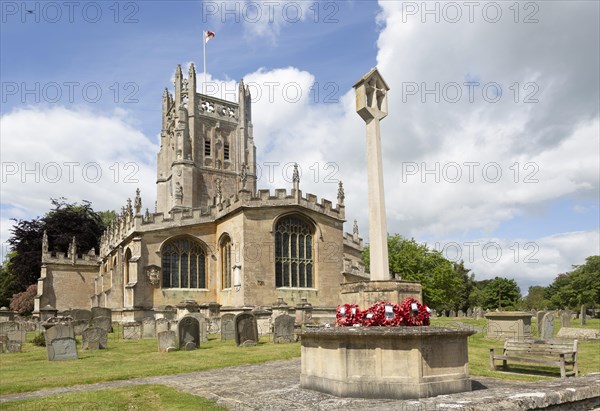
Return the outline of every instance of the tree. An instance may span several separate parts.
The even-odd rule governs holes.
[[[546,291],[546,287],[540,286],[530,286],[528,290],[528,294],[523,300],[523,308],[530,310],[533,309],[537,310],[541,310],[549,307],[550,303],[544,296]]]
[[[0,285],[7,285],[9,291],[0,292],[0,297],[5,299],[8,292],[12,294],[25,291],[29,285],[35,284],[40,274],[42,241],[43,232],[46,231],[49,239],[50,251],[60,253],[66,253],[73,238],[76,238],[78,252],[86,253],[91,249],[98,251],[100,237],[105,227],[99,214],[94,211],[88,201],[84,201],[80,204],[76,203],[67,203],[65,198],[51,200],[53,207],[43,218],[37,218],[30,220],[16,220],[11,230],[11,236],[7,241],[12,249],[8,259],[3,266],[0,278]]]
[[[420,282],[423,288],[423,300],[429,306],[437,310],[458,309],[462,304],[461,297],[464,293],[464,285],[462,280],[455,270],[451,262],[445,258],[439,251],[431,250],[424,244],[418,244],[414,239],[408,240],[397,234],[388,238],[389,270],[404,280]],[[363,260],[366,266],[369,267],[369,249],[367,245],[363,251]]]
[[[550,301],[550,307],[554,309],[567,308],[577,308],[584,303],[590,307],[596,307],[600,305],[600,256],[588,256],[584,265],[573,265],[573,270],[570,272],[559,274],[547,288],[544,297]]]
[[[10,305],[10,309],[21,315],[27,315],[32,313],[34,308],[34,300],[37,294],[37,284],[32,284],[24,291],[13,295]]]
[[[496,277],[484,286],[483,293],[483,303],[482,305],[484,309],[495,309],[495,308],[512,310],[516,308],[521,301],[520,290],[515,280],[501,277]]]

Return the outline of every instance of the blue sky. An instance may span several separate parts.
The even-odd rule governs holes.
[[[32,218],[47,211],[50,197],[67,196],[71,201],[91,200],[96,209],[119,209],[139,185],[146,206],[154,203],[155,156],[161,126],[160,107],[163,87],[171,87],[176,64],[196,63],[199,82],[202,78],[202,30],[213,30],[217,36],[207,44],[208,78],[221,90],[231,90],[242,76],[259,90],[253,106],[253,122],[259,163],[279,162],[272,179],[265,174],[258,183],[261,188],[290,187],[282,172],[286,163],[298,162],[302,169],[302,190],[335,200],[338,178],[346,184],[347,232],[357,218],[362,236],[368,235],[364,125],[354,110],[352,85],[376,64],[391,88],[389,115],[381,124],[389,231],[448,249],[460,246],[463,257],[475,249],[473,258],[464,260],[480,280],[498,275],[516,278],[524,294],[530,285],[549,283],[559,273],[599,252],[599,27],[597,2],[521,2],[517,11],[511,2],[478,2],[472,11],[460,3],[428,2],[425,11],[422,2],[381,1],[263,2],[242,1],[220,2],[170,1],[75,2],[72,17],[64,2],[1,2],[0,40],[1,108],[1,240],[8,238],[11,218]],[[502,258],[496,261],[481,250],[502,249]],[[81,173],[99,168],[103,176],[97,180]],[[65,163],[77,163],[71,180]],[[282,91],[302,90],[298,100]],[[62,175],[56,178],[55,163]]]

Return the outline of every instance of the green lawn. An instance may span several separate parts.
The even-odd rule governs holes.
[[[300,356],[300,343],[274,344],[268,342],[267,338],[261,338],[261,343],[253,347],[236,347],[235,342],[230,340],[222,342],[219,336],[211,335],[208,342],[201,344],[201,348],[193,351],[179,351],[168,353],[158,353],[157,339],[137,340],[125,340],[117,338],[118,330],[113,334],[109,334],[108,349],[95,351],[81,350],[78,343],[78,361],[47,361],[46,347],[38,347],[28,343],[24,344],[23,352],[18,354],[3,354],[0,358],[0,394],[16,393],[37,390],[43,388],[63,387],[80,384],[127,379],[141,377],[172,374],[206,370],[244,364],[249,364],[277,360],[289,359]],[[31,332],[27,337],[31,340],[36,334]]]
[[[223,411],[227,409],[219,406],[214,402],[201,397],[179,392],[172,388],[160,385],[140,385],[127,387],[85,392],[81,392],[29,400],[8,402],[0,405],[1,411],[48,410],[132,410],[157,411],[172,410]]]
[[[497,372],[489,369],[489,348],[502,349],[504,342],[500,340],[491,340],[485,339],[485,332],[479,332],[469,338],[469,373],[473,376],[485,376],[498,378],[525,380],[530,381],[551,378],[560,377],[559,367],[548,367],[514,363],[509,362],[506,372],[501,369],[501,362],[497,362]],[[596,342],[580,342],[578,348],[578,367],[581,375],[593,372],[600,372],[600,344]],[[437,318],[432,321],[432,325],[439,326],[460,326],[459,322],[473,327],[486,329],[486,320],[476,320],[468,318]],[[600,329],[600,319],[592,319],[583,327]],[[560,321],[555,320],[555,336],[560,327]],[[535,336],[537,328],[535,320],[532,326],[532,331]],[[580,327],[578,320],[572,322],[572,327]]]
[[[230,366],[294,358],[300,356],[300,344],[272,344],[264,336],[256,347],[236,347],[233,341],[222,342],[218,335],[210,335],[208,343],[203,343],[200,349],[188,352],[157,353],[157,340],[123,340],[117,337],[119,331],[117,327],[115,334],[109,334],[109,349],[96,351],[78,350],[80,360],[51,362],[47,360],[46,349],[26,343],[21,354],[3,354],[0,358],[0,394],[5,394],[32,391],[44,388],[66,387],[73,385],[206,370]],[[534,380],[560,376],[558,368],[521,365],[509,365],[508,372],[494,371],[489,370],[489,348],[502,348],[503,341],[486,340],[482,331],[469,338],[469,368],[471,376],[486,376],[509,379]],[[600,351],[598,343],[580,342],[579,355],[579,369],[581,373],[600,372]],[[474,327],[485,328],[485,320],[439,318],[432,321],[434,326],[460,326],[459,322]],[[585,326],[591,328],[600,328],[600,319],[592,319]],[[32,339],[36,333],[30,333],[28,337]],[[125,393],[134,389],[126,388]],[[93,395],[103,396],[102,392]],[[572,324],[577,327],[578,322]]]

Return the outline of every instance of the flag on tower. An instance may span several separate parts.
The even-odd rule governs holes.
[[[205,43],[208,43],[209,40],[215,37],[215,33],[211,31],[207,31],[203,34],[205,34]]]

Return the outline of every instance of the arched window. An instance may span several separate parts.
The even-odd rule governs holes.
[[[162,288],[206,288],[206,254],[200,244],[194,241],[187,239],[177,239],[164,244],[162,252],[162,271],[163,275]]]
[[[276,287],[284,287],[309,288],[313,287],[313,247],[312,240],[314,231],[312,225],[302,218],[298,216],[291,216],[280,219],[277,223],[275,229],[275,261]]]
[[[222,288],[225,289],[231,288],[232,269],[231,254],[231,250],[232,244],[231,240],[229,236],[225,236],[221,241],[220,249],[222,282]]]

